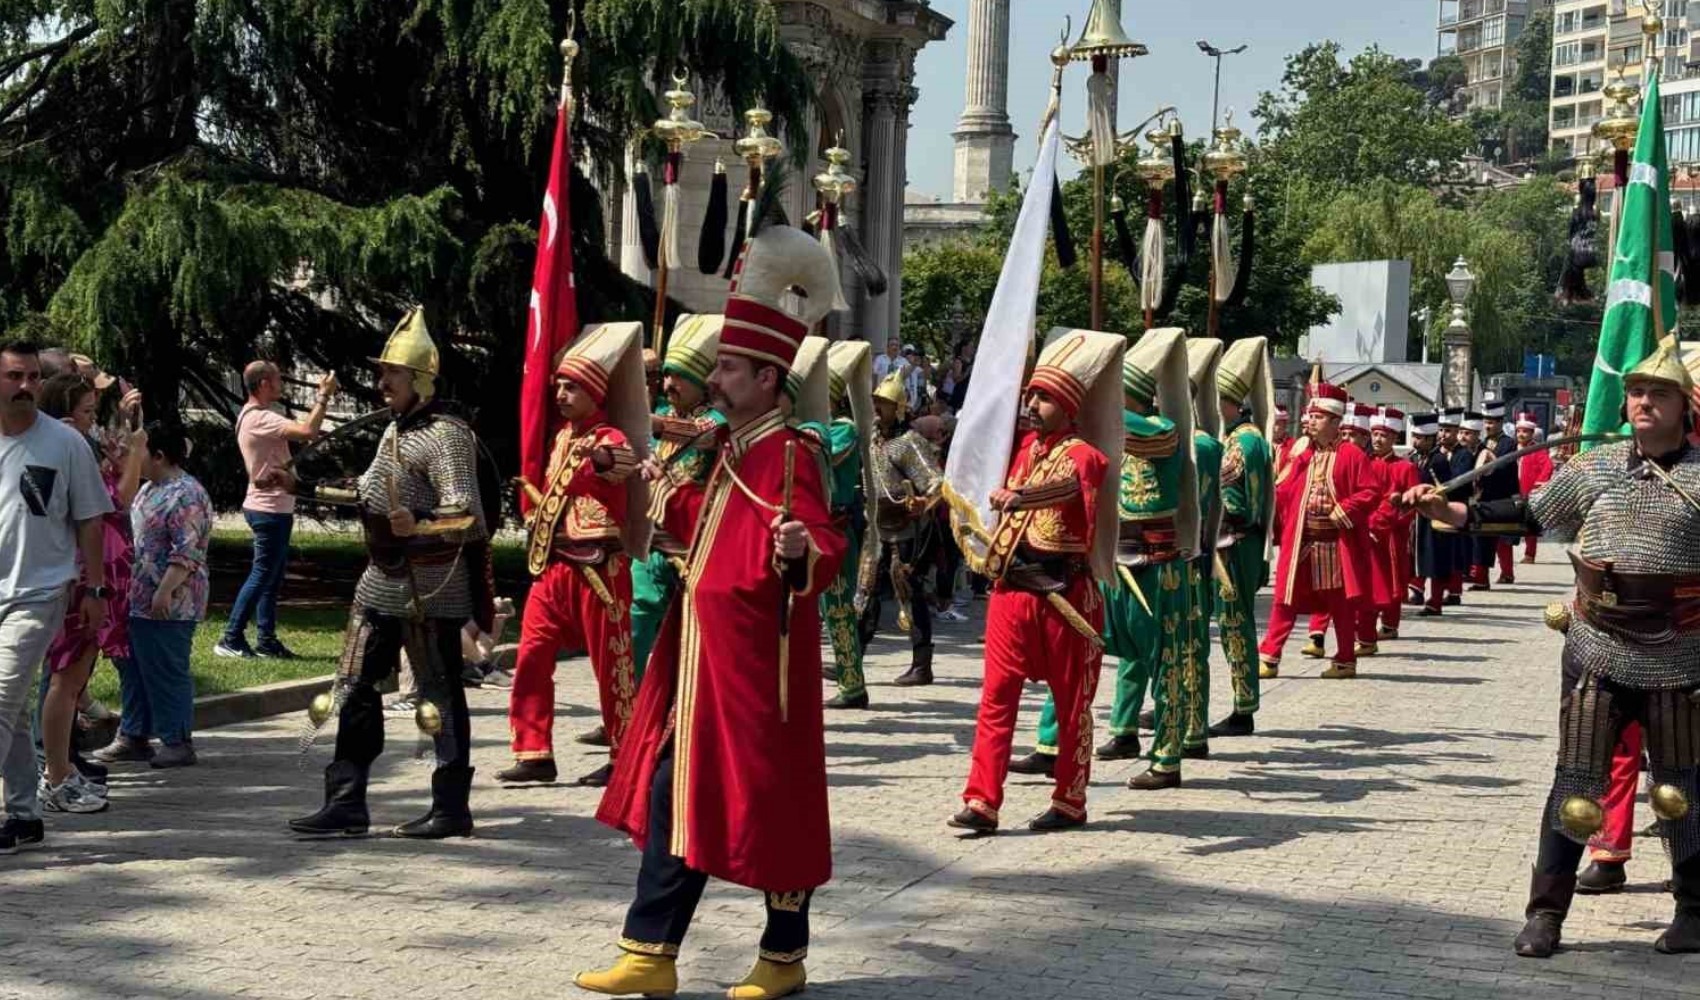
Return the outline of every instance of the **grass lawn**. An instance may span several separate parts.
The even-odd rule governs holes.
[[[299,519],[291,540],[290,563],[279,606],[279,638],[301,658],[291,661],[216,658],[212,651],[226,624],[230,605],[247,574],[251,557],[251,534],[243,527],[222,525],[214,529],[209,555],[212,572],[212,605],[207,619],[196,632],[191,668],[198,697],[276,682],[335,673],[355,582],[367,563],[360,532]],[[523,542],[506,534],[498,539],[492,550],[498,593],[520,600],[527,580]],[[116,709],[119,700],[117,670],[103,662],[90,682],[90,693]]]
[[[196,632],[191,667],[197,696],[211,695],[274,682],[334,673],[342,646],[342,638],[348,615],[347,607],[284,607],[279,608],[279,638],[301,658],[290,661],[260,659],[248,660],[215,657],[212,651],[222,632],[227,619],[227,608],[213,611]],[[119,706],[117,670],[104,660],[90,682],[90,693],[115,709]]]

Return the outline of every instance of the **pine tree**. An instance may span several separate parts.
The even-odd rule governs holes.
[[[603,183],[614,178],[626,144],[660,113],[653,94],[678,66],[689,67],[696,91],[718,90],[738,108],[763,98],[785,126],[808,113],[809,91],[799,66],[779,41],[777,17],[769,3],[744,0],[276,0],[0,0],[0,328],[91,351],[116,370],[134,373],[158,413],[175,401],[228,414],[238,402],[228,375],[254,355],[337,370],[351,386],[405,305],[421,301],[443,352],[447,392],[473,401],[502,400],[479,425],[504,458],[511,441],[535,225],[561,68],[557,43],[573,20],[579,44],[577,146]],[[605,228],[591,178],[577,176],[571,206],[583,320],[647,317],[649,291],[624,279],[603,252]]]

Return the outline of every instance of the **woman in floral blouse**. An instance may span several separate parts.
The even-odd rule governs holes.
[[[155,422],[147,428],[148,455],[143,464],[144,485],[132,501],[133,559],[129,601],[129,632],[134,669],[120,676],[127,683],[123,701],[127,730],[134,713],[137,734],[157,736],[163,745],[150,761],[155,769],[195,764],[192,734],[194,688],[189,665],[195,627],[204,618],[208,599],[208,547],[213,523],[210,499],[200,483],[181,468],[188,446],[181,426]]]

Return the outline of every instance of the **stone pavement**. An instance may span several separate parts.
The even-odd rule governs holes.
[[[1321,663],[1290,654],[1283,677],[1268,684],[1257,737],[1215,743],[1213,760],[1188,763],[1183,790],[1135,794],[1122,785],[1141,765],[1103,765],[1094,772],[1089,830],[1041,838],[1020,828],[987,840],[957,840],[942,822],[958,805],[977,692],[980,624],[940,625],[939,684],[910,692],[888,686],[907,658],[898,638],[883,638],[870,662],[876,710],[829,717],[837,879],[815,900],[811,994],[834,998],[1359,997],[1700,997],[1700,959],[1657,956],[1650,944],[1670,914],[1662,852],[1652,845],[1632,865],[1629,893],[1579,900],[1566,931],[1570,949],[1544,964],[1511,955],[1553,754],[1559,637],[1540,626],[1540,607],[1566,590],[1560,552],[1548,545],[1541,567],[1520,567],[1522,581],[1436,619],[1417,619],[1351,682],[1317,681]],[[110,812],[94,817],[51,817],[49,849],[0,860],[0,997],[572,997],[571,972],[608,961],[637,866],[633,849],[591,819],[597,792],[569,787],[498,788],[490,776],[504,761],[504,691],[475,691],[478,838],[428,846],[387,838],[313,844],[286,837],[284,819],[316,807],[327,740],[297,769],[295,717],[206,732],[198,738],[203,765],[186,772],[119,771]],[[752,892],[715,883],[706,898],[680,964],[686,995],[714,996],[750,964],[762,912]],[[374,821],[393,825],[424,810],[426,770],[412,761],[411,720],[391,720],[391,749],[373,779]],[[581,659],[561,668],[562,770],[572,776],[599,763],[568,740],[593,725],[587,672]],[[1005,807],[1012,826],[1047,804],[1046,783],[1016,778]],[[1043,691],[1030,688],[1021,743],[1028,741]],[[1227,682],[1217,662],[1214,719],[1226,711]]]

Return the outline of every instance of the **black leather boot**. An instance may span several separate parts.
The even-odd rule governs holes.
[[[923,686],[932,684],[934,680],[932,669],[933,646],[929,644],[914,647],[911,667],[892,682],[897,686]]]
[[[1577,892],[1584,894],[1603,894],[1620,892],[1627,882],[1624,862],[1594,861],[1579,876],[1577,882]]]
[[[823,707],[827,709],[841,710],[864,710],[868,708],[870,703],[868,693],[866,691],[854,696],[848,696],[841,694],[836,695],[824,703]]]
[[[1031,831],[1038,833],[1060,832],[1084,827],[1088,821],[1084,816],[1074,817],[1053,807],[1029,822],[1028,826]]]
[[[474,769],[464,765],[443,765],[432,772],[432,806],[424,816],[396,828],[395,835],[406,838],[430,840],[470,836],[474,829],[469,807],[469,792]]]
[[[496,773],[497,780],[503,783],[554,783],[558,777],[557,766],[552,758],[518,760],[512,766]]]
[[[1113,735],[1096,749],[1097,759],[1107,761],[1133,759],[1140,756],[1141,750],[1138,736],[1134,734]]]
[[[972,809],[964,808],[947,821],[947,825],[952,828],[964,830],[975,836],[984,836],[995,834],[998,828],[998,822]]]
[[[288,821],[291,831],[308,836],[360,836],[368,833],[369,817],[366,801],[368,769],[351,761],[339,760],[332,763],[325,769],[325,801],[323,807],[315,813]]]
[[[1035,751],[1028,756],[1012,760],[1009,767],[1009,772],[1014,774],[1031,775],[1040,775],[1054,779],[1055,773],[1056,755],[1039,751]]]
[[[1209,727],[1208,734],[1212,738],[1252,736],[1255,732],[1255,716],[1247,713],[1234,712],[1220,722]]]
[[[1693,857],[1674,868],[1672,890],[1676,900],[1676,910],[1671,926],[1656,940],[1655,947],[1660,953],[1673,954],[1700,952],[1700,857]]]
[[[582,787],[590,787],[601,788],[606,787],[612,775],[612,762],[609,762],[577,779],[576,784]]]
[[[1549,958],[1560,945],[1562,925],[1574,896],[1577,880],[1575,875],[1547,875],[1536,871],[1531,876],[1530,898],[1525,911],[1527,922],[1514,941],[1515,953],[1521,957]]]
[[[604,726],[599,725],[592,730],[575,738],[575,742],[579,744],[600,747],[608,747],[610,742]]]

